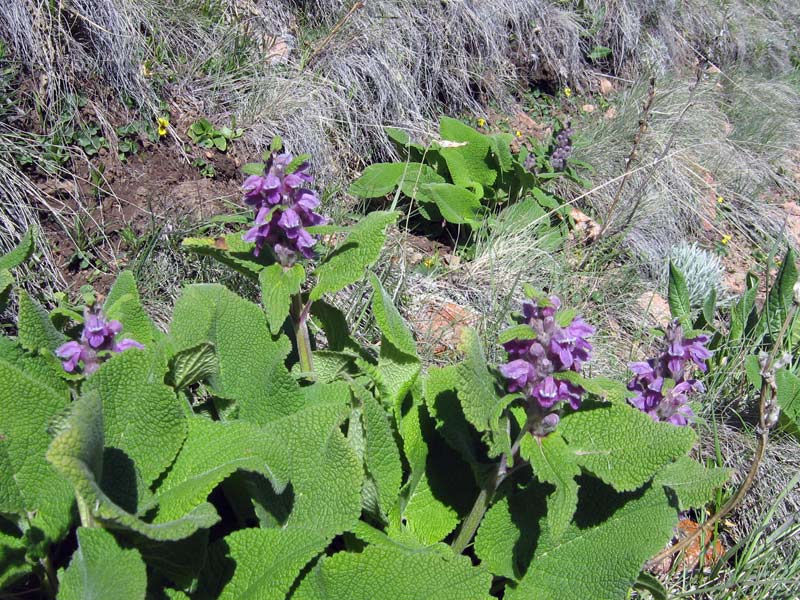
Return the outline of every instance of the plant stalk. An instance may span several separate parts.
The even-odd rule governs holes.
[[[507,462],[509,457],[513,458],[517,455],[521,441],[528,430],[528,423],[526,423],[515,440],[508,454],[502,453],[495,472],[484,488],[480,492],[467,517],[463,522],[458,534],[451,547],[456,554],[461,554],[471,542],[484,516],[490,505],[495,493],[508,474]]]
[[[313,359],[309,333],[307,324],[308,312],[304,307],[302,299],[300,294],[295,294],[292,298],[292,320],[299,359],[302,373],[313,373]]]
[[[97,522],[92,515],[89,507],[80,494],[76,494],[76,499],[81,525],[84,527],[91,528],[99,526]]]

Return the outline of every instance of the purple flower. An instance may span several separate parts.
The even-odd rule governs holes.
[[[553,146],[552,152],[550,158],[550,163],[554,170],[559,171],[565,169],[568,158],[572,155],[572,143],[571,138],[573,131],[568,121],[564,128],[556,135]]]
[[[590,359],[592,347],[587,338],[594,333],[595,329],[576,316],[563,328],[556,320],[556,314],[562,303],[556,296],[544,297],[524,302],[522,308],[523,323],[531,327],[533,339],[513,339],[503,344],[510,361],[498,368],[508,382],[508,391],[512,393],[521,392],[529,399],[529,415],[535,414],[534,433],[545,436],[558,422],[562,402],[567,403],[574,409],[579,408],[584,390],[579,386],[558,377],[559,373],[580,371],[583,364]]]
[[[682,329],[676,320],[667,327],[665,338],[665,348],[661,355],[646,362],[630,363],[629,368],[635,375],[626,387],[637,394],[628,400],[630,404],[649,415],[656,421],[663,421],[682,426],[686,426],[694,415],[689,404],[689,397],[692,393],[705,391],[702,383],[695,379],[687,378],[687,370],[692,363],[705,373],[707,367],[705,362],[713,354],[705,346],[709,340],[709,336],[703,335],[688,339],[684,338]]]
[[[116,337],[122,330],[122,324],[116,320],[107,321],[99,310],[86,308],[84,312],[84,326],[80,341],[68,341],[55,350],[56,356],[62,359],[62,365],[65,371],[72,373],[78,369],[79,363],[83,363],[83,373],[89,374],[97,370],[104,359],[111,353],[119,353],[131,348],[144,349],[143,345],[131,339],[123,339],[117,342]]]
[[[255,224],[243,236],[244,241],[256,243],[254,253],[257,257],[265,245],[272,249],[280,263],[285,266],[293,265],[299,255],[311,259],[316,241],[305,228],[326,223],[327,219],[314,211],[320,205],[316,193],[302,186],[312,182],[314,178],[307,172],[311,166],[306,162],[302,163],[291,173],[285,173],[292,160],[292,154],[272,154],[267,162],[264,176],[252,175],[245,180],[243,187],[245,203],[256,208]]]

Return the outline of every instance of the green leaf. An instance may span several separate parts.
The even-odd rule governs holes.
[[[500,419],[503,411],[514,397],[499,394],[495,376],[490,372],[476,331],[471,328],[465,328],[462,334],[461,348],[466,354],[465,360],[456,366],[457,384],[457,393],[466,419],[480,432],[486,432],[490,447],[490,456],[496,456],[511,447],[507,431],[501,428]]]
[[[428,476],[428,468],[433,462],[433,456],[429,462],[430,420],[421,401],[421,393],[418,384],[411,392],[412,405],[398,420],[398,428],[403,441],[403,450],[410,469],[410,475],[402,490],[401,500],[390,513],[389,535],[394,539],[405,539],[410,537],[420,543],[427,545],[441,541],[457,526],[459,518],[456,511],[433,492]]]
[[[655,472],[676,459],[688,453],[697,438],[689,427],[678,427],[668,423],[656,422],[644,413],[623,403],[597,406],[564,416],[559,425],[559,431],[575,454],[577,463],[619,491],[636,490],[649,480]]]
[[[444,183],[445,179],[429,166],[421,163],[408,163],[404,172],[400,186],[402,193],[409,198],[413,198],[422,203],[432,203],[434,200],[428,191],[428,184],[437,183]]]
[[[586,514],[582,519],[596,524],[572,525],[557,541],[553,541],[545,525],[528,569],[518,586],[507,591],[506,600],[521,600],[531,598],[546,600],[617,600],[623,597],[636,580],[645,561],[663,548],[671,536],[678,517],[660,486],[646,489],[642,496],[631,498],[604,520],[597,522],[597,507],[608,507],[611,501],[604,501],[602,496],[595,498],[585,510]]]
[[[265,163],[261,162],[256,162],[252,163],[247,163],[242,166],[241,170],[244,175],[250,175],[263,176],[265,169]]]
[[[731,323],[728,338],[733,341],[740,341],[745,335],[749,334],[756,319],[755,302],[756,296],[758,292],[758,288],[754,286],[747,289],[731,311]]]
[[[443,148],[440,152],[446,161],[452,177],[455,184],[466,187],[472,182],[477,182],[483,186],[491,186],[497,178],[497,171],[492,167],[490,159],[491,144],[487,137],[461,122],[453,118],[444,117],[440,118],[440,135],[445,140],[455,142],[466,142],[464,146]]]
[[[372,307],[376,322],[382,334],[381,347],[378,366],[381,377],[380,386],[388,404],[396,407],[406,395],[419,374],[421,366],[416,350],[416,345],[412,335],[399,312],[375,275],[370,273],[370,282],[373,288],[373,296]]]
[[[653,600],[668,600],[668,594],[662,583],[655,577],[646,571],[645,571],[641,571],[633,587],[637,590],[641,590],[647,592],[652,596]]]
[[[747,355],[744,360],[746,378],[749,384],[755,389],[760,391],[762,384],[761,366],[757,355]]]
[[[399,184],[406,167],[405,163],[377,163],[369,166],[363,171],[362,175],[351,184],[347,192],[354,196],[364,198],[377,198],[382,197],[392,192]]]
[[[277,263],[264,268],[259,275],[259,279],[262,295],[262,299],[271,333],[275,335],[279,333],[289,313],[292,296],[298,294],[305,279],[305,271],[302,265],[297,264],[287,270]]]
[[[426,185],[425,190],[432,197],[444,219],[451,223],[458,224],[468,224],[474,228],[479,226],[481,220],[480,211],[482,206],[480,201],[470,189],[447,183],[431,183]]]
[[[32,300],[26,292],[19,290],[18,340],[21,346],[27,350],[34,352],[45,351],[54,352],[65,340],[65,336],[55,328],[47,313],[39,304]]]
[[[528,568],[540,535],[540,521],[544,520],[547,509],[545,500],[549,487],[534,480],[524,488],[513,492],[495,502],[486,513],[476,534],[474,546],[476,554],[483,564],[495,575],[516,580],[521,579]]]
[[[781,328],[793,300],[793,287],[798,277],[796,265],[796,258],[793,250],[789,248],[784,258],[778,273],[770,291],[758,325],[759,334],[768,334],[772,338],[777,335]]]
[[[96,393],[88,393],[72,404],[72,410],[61,432],[55,437],[46,453],[46,458],[64,478],[72,484],[76,495],[86,511],[91,513],[91,517],[101,522],[105,527],[127,529],[141,534],[153,540],[171,541],[188,537],[200,529],[210,527],[220,519],[212,505],[205,503],[198,506],[188,514],[175,521],[151,523],[145,521],[135,514],[124,509],[111,499],[101,488],[98,480],[102,471],[104,455],[103,406],[101,399]],[[130,482],[113,480],[109,489],[114,491]]]
[[[284,600],[303,567],[327,546],[328,540],[312,528],[297,528],[293,529],[245,529],[231,533],[223,541],[228,550],[228,554],[235,562],[235,570],[232,577],[219,596],[219,600]]]
[[[16,247],[9,252],[0,256],[0,271],[5,270],[10,270],[17,267],[27,260],[33,253],[35,246],[34,242],[35,230],[32,226],[24,235]]]
[[[70,396],[68,388],[45,358],[27,356],[5,337],[0,337],[0,420],[0,513],[16,514],[43,532],[47,540],[56,541],[65,533],[70,524],[73,499],[71,488],[45,459],[45,453],[50,443],[49,429],[69,406]]]
[[[363,402],[363,412],[362,416],[366,446],[365,451],[365,463],[369,476],[374,480],[378,494],[378,506],[382,513],[386,514],[397,499],[402,481],[403,470],[399,452],[387,414],[375,398],[370,393],[360,395]]]
[[[779,369],[775,376],[777,387],[776,401],[782,412],[796,424],[800,425],[800,379],[794,374],[787,369]]]
[[[670,260],[669,269],[668,296],[668,302],[672,318],[678,319],[683,323],[688,321],[690,317],[691,309],[687,285],[684,276],[674,263]]]
[[[327,599],[372,600],[379,598],[409,598],[431,600],[485,600],[488,596],[492,576],[484,569],[472,566],[468,557],[448,555],[446,551],[436,548],[426,551],[413,551],[374,545],[370,545],[361,553],[342,552],[323,559],[306,575],[293,598],[297,600],[323,600]]]
[[[111,289],[104,304],[104,312],[109,319],[117,319],[122,323],[123,327],[119,338],[131,338],[146,346],[160,338],[161,334],[143,308],[133,273],[127,270],[121,272]]]
[[[707,468],[688,456],[683,456],[660,471],[654,480],[654,485],[663,485],[675,494],[679,510],[683,511],[692,508],[701,508],[712,499],[713,492],[725,484],[729,478],[730,470],[723,468]]]
[[[548,499],[547,518],[548,528],[553,539],[557,540],[566,530],[574,514],[578,501],[578,487],[574,478],[581,473],[574,454],[557,431],[539,440],[528,434],[523,438],[520,448],[521,456],[529,461],[536,477],[541,481],[554,485],[555,489]]]
[[[167,380],[177,391],[199,382],[207,380],[215,374],[218,369],[217,358],[213,344],[203,342],[195,346],[177,352],[170,360],[170,370]]]
[[[0,311],[4,311],[8,303],[9,296],[14,283],[14,278],[8,270],[0,269]]]
[[[581,387],[589,393],[602,399],[609,402],[624,403],[626,399],[634,396],[635,394],[628,390],[626,384],[606,377],[599,377],[587,378],[573,371],[566,371],[553,374],[556,379],[568,381]]]
[[[137,549],[124,549],[120,547],[112,534],[102,529],[80,527],[77,531],[78,546],[60,582],[59,600],[106,600],[113,597],[133,600],[145,598],[147,583],[146,567]]]
[[[173,390],[163,383],[167,370],[166,365],[161,364],[154,349],[130,349],[113,356],[84,383],[84,393],[96,392],[102,400],[104,415],[104,437],[106,445],[119,449],[135,462],[146,484],[150,484],[172,463],[185,438],[187,431],[185,411]]]
[[[189,433],[181,450],[171,468],[160,484],[150,504],[159,504],[157,522],[179,518],[204,502],[213,489],[229,476],[238,470],[260,473],[269,479],[276,491],[281,492],[287,482],[278,479],[269,463],[272,459],[278,464],[276,469],[286,471],[288,466],[270,456],[269,448],[271,443],[263,439],[264,435],[258,426],[240,421],[225,422],[211,421],[202,417],[192,417],[189,421]]]
[[[24,538],[12,536],[5,533],[0,528],[0,590],[2,590],[12,583],[29,574],[31,570],[31,566],[26,560],[26,547]]]
[[[702,314],[706,324],[710,327],[713,326],[717,299],[717,292],[716,288],[712,288],[705,300],[702,309]]]
[[[512,326],[501,331],[498,335],[498,343],[503,344],[515,340],[523,340],[536,339],[536,334],[530,325],[523,324]]]
[[[397,220],[399,213],[393,212],[375,211],[362,218],[345,239],[316,269],[318,280],[310,295],[312,301],[320,299],[324,294],[337,292],[347,286],[360,280],[364,275],[365,270],[377,260],[385,240],[385,229]]]
[[[274,341],[268,330],[264,312],[255,304],[241,298],[223,286],[216,284],[202,284],[187,287],[175,306],[170,332],[177,349],[191,348],[203,342],[213,344],[217,357],[218,371],[208,381],[215,396],[236,401],[240,418],[262,425],[278,417],[291,414],[301,406],[303,401],[299,386],[289,373],[284,363],[290,349],[290,343],[284,335]]]
[[[317,384],[304,388],[303,404],[292,414],[273,420],[263,428],[263,441],[269,451],[268,461],[282,480],[290,480],[294,491],[294,507],[284,527],[311,527],[324,536],[331,537],[350,528],[358,518],[361,510],[361,492],[363,473],[362,463],[344,438],[340,426],[349,413],[350,390],[343,381],[324,385]],[[288,465],[286,472],[279,469],[280,465]]]
[[[253,253],[256,246],[252,243],[243,241],[241,233],[234,233],[215,238],[185,238],[180,245],[187,250],[205,256],[209,256],[253,280],[257,280],[261,270],[275,262],[270,253],[264,250],[257,258]]]

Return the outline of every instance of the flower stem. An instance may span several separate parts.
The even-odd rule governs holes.
[[[508,474],[507,462],[509,457],[513,458],[517,455],[521,441],[528,430],[528,423],[525,424],[512,445],[509,453],[503,453],[500,458],[496,470],[485,486],[480,492],[470,512],[463,522],[458,534],[451,547],[456,554],[461,554],[471,542],[484,516],[490,505],[495,493]]]
[[[92,515],[90,510],[84,499],[77,493],[76,498],[81,525],[86,528],[97,527],[97,523]]]
[[[292,318],[299,359],[302,373],[313,373],[313,362],[310,339],[307,325],[308,311],[304,308],[302,299],[300,294],[295,294],[292,298]]]

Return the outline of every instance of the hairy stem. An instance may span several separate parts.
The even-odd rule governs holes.
[[[39,561],[44,571],[44,577],[41,578],[42,589],[47,597],[55,599],[57,597],[58,589],[58,578],[49,553]]]
[[[307,373],[313,372],[313,360],[309,333],[307,324],[308,312],[303,305],[301,294],[297,294],[292,297],[292,320],[299,359],[302,372]]]
[[[91,511],[85,500],[78,494],[76,494],[76,501],[78,509],[81,525],[88,528],[99,526],[91,513]]]
[[[470,544],[491,502],[496,491],[509,473],[507,463],[509,458],[514,459],[518,453],[520,444],[528,429],[527,422],[512,445],[509,453],[502,453],[495,472],[480,492],[467,517],[463,522],[458,534],[451,547],[456,554],[462,553]]]

